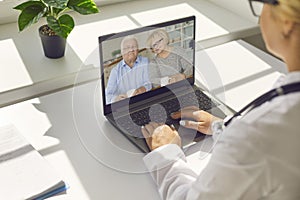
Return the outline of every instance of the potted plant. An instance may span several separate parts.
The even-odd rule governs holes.
[[[24,29],[37,22],[42,18],[46,18],[47,24],[43,25],[39,28],[39,33],[41,37],[44,51],[46,57],[53,58],[58,58],[64,56],[66,40],[69,34],[73,29],[75,25],[73,18],[65,12],[72,10],[84,15],[98,13],[99,11],[94,1],[92,0],[29,0],[14,7],[14,9],[21,11],[21,12],[18,18],[18,23],[19,31],[23,31]]]

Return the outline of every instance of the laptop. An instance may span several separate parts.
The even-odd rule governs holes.
[[[227,117],[220,107],[221,103],[195,85],[195,16],[190,16],[182,18],[117,33],[110,34],[99,37],[99,45],[101,76],[101,84],[103,108],[103,113],[110,123],[142,152],[149,152],[149,149],[141,131],[141,126],[153,121],[174,126],[177,130],[182,139],[183,148],[186,148],[205,138],[205,135],[199,132],[185,128],[179,125],[180,119],[175,120],[170,117],[170,114],[187,106],[196,106],[221,118]],[[188,75],[184,76],[185,78],[170,82],[170,76],[158,76],[152,79],[152,73],[153,69],[160,69],[160,72],[169,73],[173,70],[174,66],[169,66],[157,63],[157,56],[151,47],[147,43],[148,39],[155,30],[163,30],[169,35],[169,45],[174,49],[180,49],[181,51],[174,51],[175,56],[184,50],[184,56],[180,55],[190,65],[191,69]],[[134,37],[138,43],[138,56],[145,58],[148,62],[138,61],[144,65],[143,72],[130,70],[120,78],[118,83],[112,81],[116,79],[115,76],[117,72],[112,72],[118,65],[122,65],[123,58],[121,55],[121,42],[126,37]],[[113,87],[115,92],[122,88],[126,87],[134,80],[137,82],[145,75],[145,71],[149,78],[150,86],[146,91],[136,95],[132,95],[136,88],[127,88],[122,97],[118,99],[116,94],[113,102],[108,96],[108,86]],[[146,75],[142,80],[147,79]],[[182,73],[183,70],[177,73]]]

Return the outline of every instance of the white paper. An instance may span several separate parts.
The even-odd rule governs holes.
[[[12,124],[0,127],[0,191],[0,199],[10,200],[27,199],[45,192],[48,192],[57,187],[63,186],[64,183],[52,167],[32,146],[18,131]]]

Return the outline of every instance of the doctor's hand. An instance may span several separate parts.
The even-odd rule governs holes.
[[[180,125],[181,125],[187,128],[193,129],[205,134],[211,135],[212,133],[211,126],[212,122],[216,121],[217,120],[223,120],[219,118],[214,116],[207,112],[199,109],[198,107],[194,106],[190,106],[184,108],[179,111],[172,113],[171,116],[172,118],[177,119],[181,118]]]
[[[146,140],[146,142],[149,147],[151,151],[161,146],[168,144],[176,144],[181,147],[181,139],[177,131],[167,125],[159,123],[154,122],[150,122],[150,123],[142,127],[142,132]]]

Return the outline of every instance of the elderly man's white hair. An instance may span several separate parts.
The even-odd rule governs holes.
[[[138,49],[138,42],[136,37],[132,35],[130,35],[125,37],[124,37],[121,42],[121,52],[123,55],[123,51],[124,47],[123,49],[125,41],[132,40],[134,40],[136,42],[137,46]]]

